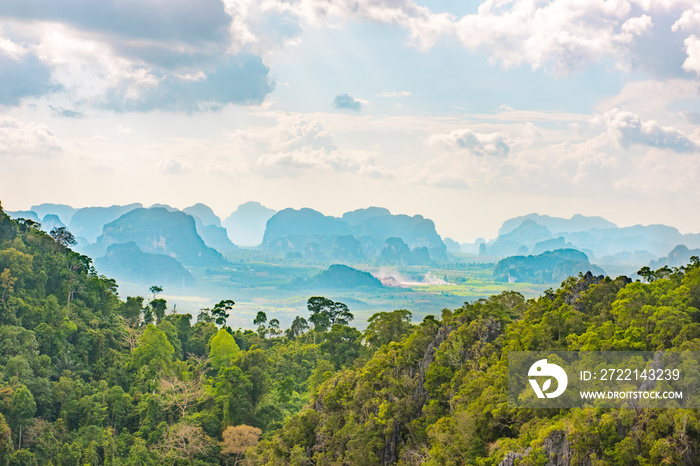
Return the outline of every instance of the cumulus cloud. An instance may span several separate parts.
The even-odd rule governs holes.
[[[77,106],[107,108],[118,111],[140,111],[159,110],[188,112],[218,108],[227,104],[260,104],[272,90],[274,85],[260,55],[243,50],[245,44],[255,40],[246,30],[245,9],[231,6],[236,1],[206,0],[197,3],[159,0],[93,2],[85,0],[27,0],[27,2],[0,2],[0,18],[4,23],[0,31],[0,104],[17,105],[22,97],[43,95],[59,91]]]
[[[653,120],[644,121],[635,113],[615,108],[605,113],[604,118],[607,127],[607,131],[611,138],[623,147],[628,147],[636,144],[667,149],[680,153],[685,152],[693,152],[697,150],[697,146],[687,135],[672,126],[663,126]]]
[[[350,110],[359,111],[362,106],[361,102],[353,98],[346,93],[337,95],[334,99],[333,104],[335,108],[342,109],[346,109]]]
[[[46,125],[29,122],[24,122],[16,119],[9,116],[0,114],[0,157],[13,157],[26,156],[49,157],[57,154],[63,151],[62,143]]]
[[[687,59],[684,61],[682,66],[685,71],[694,72],[700,76],[700,39],[695,35],[691,35],[690,37],[686,38],[684,42]]]
[[[457,150],[464,150],[476,155],[483,156],[498,156],[503,157],[507,156],[510,150],[509,146],[505,141],[502,134],[498,133],[476,133],[469,129],[459,129],[446,134],[442,134],[434,135],[429,138],[428,142],[435,145],[439,145],[448,149]]]
[[[248,147],[254,148],[261,153],[256,162],[257,167],[272,176],[291,175],[297,170],[318,169],[340,172],[352,172],[369,177],[380,178],[392,177],[388,171],[375,163],[375,156],[366,151],[348,150],[338,148],[323,122],[299,117],[283,118],[276,127],[260,132],[256,135],[234,135],[235,139],[245,138]]]

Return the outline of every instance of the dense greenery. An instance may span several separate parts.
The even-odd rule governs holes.
[[[442,313],[441,319],[428,317],[401,341],[385,344],[368,360],[337,372],[314,393],[311,404],[291,419],[269,439],[263,441],[247,456],[253,464],[337,465],[417,464],[440,465],[478,464],[483,465],[543,465],[548,464],[615,465],[699,464],[700,420],[695,409],[514,409],[507,404],[507,355],[509,351],[560,350],[700,350],[700,261],[695,257],[687,268],[642,271],[646,282],[632,282],[624,277],[612,279],[586,275],[567,279],[558,291],[548,291],[540,299],[525,301],[519,293],[508,292]]]
[[[41,464],[62,465],[235,464],[245,457],[245,449],[282,426],[284,420],[301,409],[309,401],[309,396],[333,370],[347,365],[369,350],[363,349],[361,333],[347,325],[354,317],[346,305],[315,296],[308,301],[312,327],[299,315],[290,331],[282,331],[276,318],[268,322],[264,312],[256,322],[259,331],[234,331],[225,325],[236,304],[227,298],[195,317],[168,312],[167,302],[158,296],[164,289],[156,285],[151,287],[152,298],[135,297],[119,300],[116,281],[98,275],[89,258],[69,250],[75,239],[66,229],[47,235],[31,220],[12,221],[0,210],[0,465],[28,465]]]
[[[289,329],[280,329],[279,321],[260,311],[253,322],[258,330],[234,331],[225,325],[236,304],[228,298],[194,317],[170,312],[158,285],[151,287],[152,296],[119,299],[115,281],[97,274],[89,258],[72,252],[66,231],[47,236],[31,221],[13,222],[0,210],[0,465],[202,465],[247,463],[264,465],[499,464],[508,454],[512,464],[535,465],[565,457],[573,464],[696,464],[700,424],[695,410],[623,410],[609,409],[533,410],[510,408],[507,403],[507,353],[514,350],[640,350],[673,349],[700,350],[700,262],[694,258],[686,268],[639,271],[645,282],[583,276],[567,279],[560,288],[528,302],[517,292],[507,292],[428,317],[415,326],[407,309],[372,315],[364,333],[350,326],[354,316],[345,304],[318,296],[310,297],[305,316],[297,316]]]

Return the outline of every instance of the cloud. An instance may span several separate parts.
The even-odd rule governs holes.
[[[439,145],[448,149],[455,150],[465,150],[473,154],[481,156],[495,156],[504,157],[508,155],[510,148],[500,133],[491,133],[487,134],[481,133],[476,133],[469,129],[455,130],[447,134],[440,134],[431,136],[428,140],[429,144]]]
[[[337,95],[334,99],[333,104],[335,108],[341,109],[345,109],[357,111],[361,110],[362,104],[361,102],[353,98],[346,93]]]
[[[294,176],[299,170],[326,170],[336,172],[349,172],[372,178],[392,178],[392,173],[376,163],[376,156],[368,151],[343,149],[338,147],[327,130],[324,122],[296,116],[279,116],[280,120],[276,127],[245,133],[238,132],[232,135],[232,139],[243,150],[256,152],[260,154],[257,158],[256,165],[263,174],[274,176]]]
[[[19,157],[24,156],[47,157],[55,155],[63,151],[63,144],[46,125],[29,122],[24,122],[16,119],[9,116],[0,114],[0,157]]]
[[[4,23],[0,30],[0,104],[18,105],[21,98],[59,93],[79,109],[93,107],[122,111],[144,111],[157,110],[189,112],[217,109],[227,104],[248,105],[261,103],[275,86],[260,55],[242,49],[255,39],[246,28],[246,8],[231,6],[237,1],[205,0],[198,2],[155,0],[129,0],[98,2],[83,0],[28,0],[24,2],[0,2],[0,18]]]
[[[182,173],[187,170],[189,170],[189,166],[183,163],[179,158],[175,157],[167,157],[162,159],[160,163],[160,169],[162,173],[169,174],[173,175]]]
[[[65,118],[84,118],[86,115],[81,112],[72,110],[61,107],[56,107],[49,104],[49,108],[54,115]]]
[[[244,54],[226,57],[225,61],[206,73],[199,71],[188,76],[167,74],[129,86],[121,86],[113,88],[106,93],[101,106],[117,111],[139,111],[162,110],[192,112],[217,109],[226,104],[260,104],[274,87],[268,76],[269,69],[259,56]]]
[[[23,98],[27,97],[38,96],[57,89],[56,85],[52,82],[50,69],[33,54],[4,54],[0,48],[0,105],[18,105]]]
[[[390,91],[388,92],[382,92],[375,95],[378,97],[390,98],[393,97],[404,97],[409,96],[412,94],[410,92],[406,91]]]
[[[696,35],[692,35],[684,40],[685,50],[688,58],[682,64],[683,69],[690,72],[694,72],[698,75],[700,75],[700,39]]]
[[[663,126],[653,120],[642,121],[638,115],[634,113],[614,108],[604,114],[604,119],[607,126],[607,131],[611,138],[623,147],[628,147],[636,144],[667,149],[680,153],[685,152],[693,152],[697,150],[697,145],[682,132],[672,126]]]
[[[220,0],[201,0],[196,2],[157,0],[128,0],[116,1],[112,0],[97,2],[90,0],[24,0],[20,2],[0,2],[0,17],[22,21],[57,22],[67,24],[84,31],[100,35],[113,42],[157,41],[174,43],[197,44],[223,41],[227,36],[231,18]]]

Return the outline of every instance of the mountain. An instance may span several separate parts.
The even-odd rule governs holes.
[[[345,265],[337,264],[333,264],[326,270],[314,277],[309,282],[310,286],[321,288],[338,289],[351,289],[363,287],[380,288],[383,286],[380,280],[369,273],[352,268]]]
[[[392,214],[388,209],[379,207],[369,207],[367,208],[359,209],[349,212],[344,213],[341,219],[350,225],[358,225],[371,218],[375,217],[384,216],[388,216]]]
[[[204,226],[215,225],[221,228],[221,221],[219,217],[215,214],[211,208],[206,205],[201,203],[198,203],[194,205],[181,210],[194,217],[198,217],[201,221]]]
[[[495,239],[486,243],[486,251],[488,255],[500,257],[505,257],[515,255],[524,255],[533,248],[536,244],[553,239],[553,235],[546,226],[541,225],[530,219],[526,219],[515,229],[507,233],[500,235]]]
[[[62,204],[43,203],[43,204],[33,206],[29,209],[36,213],[39,218],[43,218],[49,214],[53,214],[57,216],[64,225],[68,225],[76,209],[68,205]]]
[[[134,241],[122,244],[113,244],[108,247],[105,256],[95,259],[95,267],[100,273],[123,281],[140,283],[148,285],[152,284],[185,286],[194,284],[193,276],[175,258],[161,254],[154,254],[143,252]]]
[[[12,219],[17,220],[15,219],[23,218],[29,220],[31,220],[35,222],[40,223],[41,221],[39,217],[36,212],[32,211],[6,211],[5,213]]]
[[[102,232],[104,225],[113,221],[128,212],[137,208],[141,208],[143,204],[137,203],[126,205],[115,205],[108,207],[87,207],[79,209],[74,213],[68,227],[69,231],[77,237],[82,237],[93,244]]]
[[[503,235],[509,233],[514,230],[526,220],[531,220],[538,224],[546,227],[551,233],[556,234],[567,232],[587,231],[594,228],[599,229],[617,228],[615,224],[601,217],[590,217],[577,214],[569,219],[533,213],[509,219],[505,221],[499,231],[499,235]]]
[[[197,233],[194,219],[185,213],[178,211],[171,212],[164,208],[159,207],[150,209],[140,208],[131,211],[104,226],[103,234],[98,237],[97,242],[93,249],[93,254],[100,255],[101,250],[103,255],[111,244],[122,244],[134,241],[143,252],[169,255],[177,259],[186,266],[200,266],[204,267],[222,265],[225,261],[219,252],[207,246]]]
[[[55,228],[67,227],[56,214],[46,214],[41,221],[42,230],[49,232]]]
[[[203,224],[199,217],[194,217],[197,232],[206,245],[223,253],[227,253],[238,249],[236,245],[229,239],[226,229],[220,226],[214,224],[204,225]]]
[[[336,238],[350,235],[362,244],[363,256],[378,256],[388,238],[399,238],[411,250],[425,248],[432,260],[447,261],[446,248],[432,221],[419,215],[413,216],[387,214],[388,210],[374,207],[346,213],[342,218],[330,217],[311,209],[283,209],[268,220],[262,244],[263,248],[280,252],[305,251],[310,244],[314,244],[313,249],[326,256],[332,255],[332,251],[337,242]]]
[[[246,202],[238,207],[236,211],[232,212],[230,216],[225,219],[222,224],[227,230],[229,237],[233,243],[243,245],[258,245],[262,242],[265,231],[266,223],[277,211],[268,208],[257,202]]]
[[[594,276],[606,274],[600,267],[590,264],[588,257],[580,251],[571,249],[561,249],[553,251],[549,251],[536,256],[514,256],[503,259],[498,262],[492,275],[497,282],[520,282],[541,284],[558,283],[570,276],[575,276],[581,273],[591,272]]]
[[[664,266],[675,267],[680,267],[689,263],[691,257],[695,256],[700,258],[700,249],[696,249],[690,250],[687,246],[680,244],[670,251],[668,255],[664,257],[662,257],[655,261],[650,261],[649,266],[652,269],[658,269]]]

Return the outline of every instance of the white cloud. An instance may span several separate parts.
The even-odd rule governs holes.
[[[621,28],[623,32],[635,35],[641,35],[643,34],[653,27],[653,22],[651,17],[647,15],[642,15],[642,16],[631,18],[626,21],[622,24]]]
[[[624,148],[635,144],[668,149],[677,152],[692,152],[697,150],[697,146],[687,135],[672,126],[663,126],[653,120],[644,121],[635,113],[615,108],[605,113],[604,118],[609,136]]]
[[[412,94],[410,92],[406,91],[389,91],[385,92],[380,92],[374,96],[387,98],[396,97],[404,97],[409,96]]]
[[[29,122],[21,121],[7,115],[0,114],[0,157],[19,157],[24,156],[47,157],[63,152],[63,144],[46,125]]]
[[[685,71],[694,72],[700,76],[700,39],[696,35],[692,35],[685,39],[684,43],[686,52],[688,56],[684,62],[682,66]]]
[[[465,150],[473,154],[481,156],[507,156],[509,152],[510,148],[500,133],[492,133],[488,134],[480,133],[476,133],[469,129],[455,130],[447,134],[439,134],[431,136],[428,140],[429,144],[440,145],[448,149],[459,150]]]

